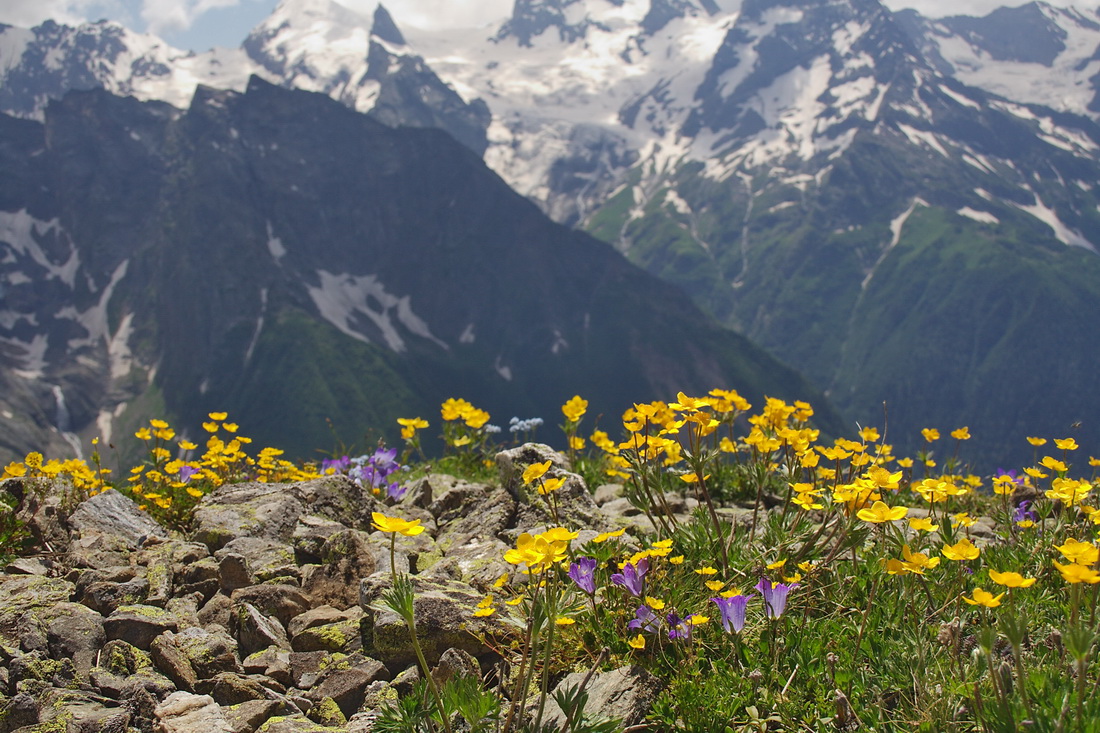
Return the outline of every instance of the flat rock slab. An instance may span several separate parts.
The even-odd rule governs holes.
[[[132,500],[112,488],[82,501],[69,518],[69,527],[84,536],[90,533],[98,533],[123,539],[131,548],[136,549],[149,537],[167,537],[167,532],[147,514],[139,509]]]

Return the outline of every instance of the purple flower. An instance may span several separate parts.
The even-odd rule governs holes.
[[[406,492],[406,487],[401,486],[399,482],[388,482],[387,478],[395,472],[403,468],[396,460],[397,448],[378,448],[373,455],[363,455],[350,460],[351,468],[347,471],[347,475],[360,486],[380,492],[383,488],[392,500],[400,500]]]
[[[682,639],[686,640],[690,640],[692,628],[692,620],[695,614],[690,614],[682,619],[674,612],[669,612],[666,617],[666,621],[668,625],[668,636],[670,640]]]
[[[776,619],[780,617],[785,609],[788,595],[791,590],[798,587],[797,583],[788,584],[780,583],[773,584],[766,577],[762,577],[756,588],[762,594],[768,618]]]
[[[331,468],[336,473],[346,473],[350,467],[351,463],[351,459],[346,455],[337,459],[322,459],[321,473],[326,474]]]
[[[654,633],[658,631],[660,626],[660,620],[647,605],[642,605],[636,611],[636,618],[628,622],[627,626],[631,629]]]
[[[616,573],[611,575],[611,581],[626,588],[633,596],[638,597],[642,595],[644,590],[644,577],[649,568],[648,558],[642,558],[636,564],[632,563],[627,563],[623,568],[621,573]]]
[[[740,633],[745,623],[746,607],[753,594],[745,595],[738,594],[730,597],[717,597],[709,599],[718,606],[723,627],[726,632]]]
[[[1028,510],[1029,505],[1031,504],[1031,500],[1024,500],[1017,506],[1013,517],[1013,521],[1018,523],[1024,521],[1034,521],[1037,519],[1037,515],[1033,512]]]
[[[568,572],[569,577],[576,583],[576,585],[586,593],[592,596],[595,592],[595,582],[594,573],[597,566],[597,562],[594,558],[582,556],[572,563]]]
[[[1011,480],[1011,482],[1018,485],[1024,485],[1024,480],[1022,476],[1018,476],[1016,470],[1010,470],[1006,471],[999,467],[994,475],[994,479]]]
[[[187,465],[182,465],[179,471],[179,481],[182,483],[188,483],[192,477],[200,472],[200,470]]]

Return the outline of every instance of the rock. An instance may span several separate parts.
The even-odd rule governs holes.
[[[324,668],[331,664],[336,655],[321,651],[311,652],[291,652],[289,658],[292,685],[301,690],[308,690],[317,682]],[[341,659],[346,655],[340,655]]]
[[[175,574],[175,581],[180,587],[180,593],[200,592],[205,600],[209,600],[221,587],[221,574],[219,561],[215,557],[208,556],[183,566]]]
[[[513,496],[503,488],[493,488],[483,485],[460,482],[437,499],[430,508],[440,527],[436,540],[439,549],[446,555],[455,547],[463,545],[475,539],[480,540],[494,538],[514,524],[517,508],[517,504]]]
[[[131,717],[128,709],[118,707],[110,700],[76,690],[54,688],[46,690],[40,695],[38,701],[40,718],[38,730],[43,731],[61,730],[78,732],[127,733]]]
[[[167,537],[167,532],[147,514],[139,509],[135,503],[114,489],[109,489],[81,502],[68,520],[69,527],[83,538],[91,534],[101,534],[124,541],[129,549],[138,549],[148,537]]]
[[[252,654],[242,661],[242,666],[245,672],[251,674],[261,674],[287,687],[294,684],[291,673],[290,660],[291,652],[275,647],[270,647],[261,651]]]
[[[291,619],[287,627],[288,632],[292,638],[300,634],[307,629],[323,625],[335,623],[351,619],[357,620],[363,616],[363,611],[359,608],[354,608],[342,610],[327,605],[323,605],[300,614]]]
[[[197,693],[210,695],[219,705],[226,706],[236,705],[244,702],[269,699],[269,694],[267,690],[257,679],[236,673],[230,672],[222,672],[208,680],[200,681],[196,687]]]
[[[57,617],[50,621],[47,627],[47,643],[50,655],[54,659],[71,659],[80,678],[86,678],[106,640],[104,619],[100,614],[82,605],[70,603],[57,605],[52,611]]]
[[[0,703],[0,729],[13,731],[22,727],[36,725],[39,721],[39,715],[38,704],[32,695],[24,693],[19,693]]]
[[[299,572],[293,549],[288,543],[259,537],[239,537],[227,543],[213,555],[221,562],[219,568],[222,578],[222,587],[230,592],[238,588],[278,578],[290,577],[298,578]],[[235,555],[243,557],[248,579],[234,575],[234,587],[227,589],[225,559]],[[240,585],[235,584],[237,580],[243,581]],[[240,572],[234,567],[233,573]]]
[[[167,633],[159,636],[152,641],[150,654],[158,669],[164,673],[176,686],[185,691],[194,691],[198,681],[198,676],[190,662],[187,654],[176,644],[174,634]]]
[[[174,635],[173,640],[177,647],[183,652],[194,669],[199,679],[208,679],[220,672],[242,672],[237,652],[237,643],[224,629],[212,626],[207,628],[194,627],[186,629]]]
[[[503,560],[504,553],[511,548],[495,537],[472,537],[462,544],[452,546],[446,556],[419,574],[420,578],[435,580],[454,580],[463,582],[485,590],[504,573],[513,573],[516,568]]]
[[[84,605],[103,616],[111,615],[120,605],[140,604],[146,599],[149,585],[145,578],[134,578],[123,583],[104,581],[98,581],[88,584],[80,595],[80,602]]]
[[[232,612],[233,602],[230,597],[221,593],[215,593],[200,609],[198,615],[200,625],[207,626],[213,624],[228,628]]]
[[[41,548],[48,552],[65,552],[69,544],[69,534],[64,522],[67,507],[71,506],[73,498],[77,492],[68,478],[39,478],[13,478],[0,482],[0,489],[10,495],[18,502],[17,517],[30,533],[32,546]]]
[[[75,537],[69,544],[68,552],[63,562],[70,568],[101,568],[128,565],[132,548],[126,539],[101,533],[95,532],[87,536]]]
[[[47,559],[34,557],[20,557],[13,560],[5,566],[4,572],[8,574],[21,574],[43,576],[49,575],[54,564]]]
[[[104,622],[104,628],[107,640],[120,639],[140,649],[148,650],[153,640],[165,631],[178,631],[178,623],[175,617],[164,609],[146,605],[119,606]]]
[[[253,700],[243,702],[223,710],[223,714],[230,725],[234,733],[253,733],[277,712],[280,706],[278,702],[273,700]]]
[[[262,584],[236,589],[231,596],[232,601],[237,604],[249,603],[265,615],[275,617],[285,628],[291,619],[309,610],[311,606],[309,600],[298,587],[282,584]]]
[[[481,674],[480,666],[475,658],[467,652],[454,648],[450,648],[441,655],[439,662],[430,672],[438,685],[443,685],[454,676],[465,677],[480,680]]]
[[[622,484],[609,483],[598,486],[593,493],[593,501],[602,509],[606,503],[623,496],[624,488]]]
[[[347,529],[344,525],[329,519],[310,514],[299,517],[291,538],[291,543],[301,563],[319,563],[321,559],[321,550],[324,544],[332,535]]]
[[[332,665],[322,673],[321,677],[308,693],[307,697],[317,703],[326,698],[332,699],[339,707],[345,718],[354,715],[363,703],[366,691],[370,684],[379,680],[389,680],[390,674],[381,662],[354,654],[348,661],[348,665],[338,664]]]
[[[0,608],[0,643],[17,648],[28,630],[29,622],[39,617],[41,613],[63,602],[68,602],[75,589],[74,584],[64,579],[29,575],[0,575],[0,597],[5,598]],[[45,649],[45,639],[43,634],[41,648]]]
[[[234,538],[247,537],[260,537],[289,543],[300,517],[307,514],[323,517],[353,528],[363,528],[363,521],[376,506],[376,500],[344,475],[335,475],[297,484],[281,484],[247,483],[222,486],[202,499],[195,516],[195,537],[213,550],[219,549]]]
[[[155,729],[156,733],[234,733],[232,728],[219,707],[209,695],[198,695],[180,691],[172,694],[155,708],[156,725]]]
[[[347,719],[336,702],[331,697],[325,697],[312,707],[307,714],[310,719],[323,726],[342,727],[347,725]]]
[[[607,527],[607,522],[580,475],[568,472],[565,458],[547,445],[535,443],[528,443],[516,448],[498,453],[496,459],[503,485],[517,502],[516,516],[512,525],[517,536],[521,532],[540,525],[550,526],[561,525],[574,529]],[[555,522],[545,498],[539,495],[533,487],[524,487],[521,476],[527,465],[551,461],[551,467],[546,474],[547,478],[565,476],[565,483],[554,493],[558,504],[558,521]]]
[[[247,560],[244,556],[236,553],[219,551],[223,553],[218,560],[218,577],[220,589],[224,592],[231,595],[235,590],[252,585],[255,581]]]
[[[593,675],[585,689],[588,693],[588,701],[585,707],[586,715],[592,718],[600,717],[620,720],[623,726],[630,726],[642,723],[652,704],[665,685],[661,680],[638,666],[625,666],[617,669]],[[551,730],[558,730],[567,724],[566,714],[558,707],[552,696],[547,700],[543,718],[543,726]],[[579,687],[587,673],[577,672],[566,676],[555,688],[556,693],[568,687]]]
[[[332,623],[312,626],[293,637],[291,644],[294,651],[304,652],[313,651],[322,651],[339,652],[347,654],[361,650],[363,646],[362,634],[361,630],[363,613],[357,606],[350,611],[357,611],[359,616]]]
[[[374,573],[377,565],[372,547],[367,538],[367,533],[351,529],[344,529],[328,537],[320,551],[322,566],[312,572],[303,584],[303,591],[315,605],[330,605],[344,610],[358,603],[358,584],[361,579]]]
[[[467,584],[456,581],[436,581],[413,576],[412,580],[415,592],[414,615],[419,640],[428,664],[436,664],[443,652],[452,647],[465,651],[476,657],[492,651],[477,639],[491,629],[502,631],[493,617],[476,618],[472,615],[483,595]],[[364,652],[370,656],[380,660],[392,669],[400,669],[415,661],[408,630],[404,621],[389,608],[374,609],[383,591],[390,586],[390,578],[380,573],[363,580],[360,589],[360,606],[372,609],[364,624]]]
[[[265,615],[250,603],[234,604],[230,622],[230,631],[237,639],[242,657],[272,646],[283,649],[290,650],[291,645],[286,632],[276,619]]]
[[[275,717],[269,720],[261,727],[257,733],[342,733],[343,729],[319,725],[302,714],[283,717]]]

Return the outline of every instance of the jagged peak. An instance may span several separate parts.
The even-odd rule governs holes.
[[[375,9],[371,31],[371,35],[392,45],[397,45],[402,46],[406,44],[405,38],[396,24],[391,15],[381,2]]]

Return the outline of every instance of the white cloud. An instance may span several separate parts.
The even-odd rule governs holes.
[[[21,27],[31,27],[39,24],[48,19],[52,19],[60,23],[75,24],[88,20],[96,20],[102,18],[120,18],[126,15],[126,11],[120,0],[0,0],[0,22]]]
[[[510,16],[515,0],[382,0],[382,3],[394,18],[399,27],[408,26],[429,29],[453,27],[463,28],[482,27]],[[340,4],[363,14],[372,14],[379,0],[339,0]]]
[[[174,30],[187,30],[201,16],[211,10],[236,6],[241,0],[144,0],[141,15],[149,32],[156,34]]]

